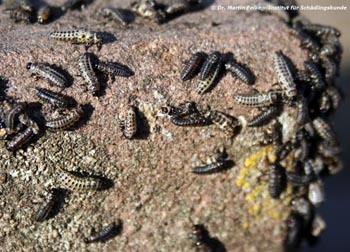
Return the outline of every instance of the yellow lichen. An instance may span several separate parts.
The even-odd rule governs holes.
[[[276,157],[273,146],[268,146],[260,149],[245,159],[244,165],[241,169],[236,179],[236,185],[241,188],[246,192],[245,199],[247,206],[248,215],[254,216],[255,220],[260,220],[265,216],[277,220],[284,218],[289,213],[284,209],[289,205],[291,198],[291,186],[288,187],[286,191],[282,194],[278,200],[271,198],[268,192],[268,187],[267,172],[269,168],[268,162],[275,162],[277,158]],[[249,227],[249,217],[243,224],[244,229]]]

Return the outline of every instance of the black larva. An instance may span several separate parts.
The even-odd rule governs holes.
[[[213,87],[218,81],[222,70],[222,63],[221,61],[217,63],[216,62],[214,69],[208,73],[207,77],[205,79],[201,80],[200,81],[196,89],[196,92],[199,94],[203,94]]]
[[[215,51],[207,57],[200,70],[200,80],[205,80],[210,75],[217,70],[217,66],[221,61],[221,57],[222,57],[220,52]]]
[[[190,114],[192,115],[184,116],[171,117],[171,121],[174,125],[179,126],[205,126],[210,124],[210,122],[207,118],[200,114]]]
[[[66,87],[68,82],[64,75],[63,75],[49,65],[48,64],[38,63],[33,63],[30,62],[27,64],[27,68],[31,73],[41,77],[48,80],[51,83],[59,87],[64,88]]]
[[[285,172],[284,168],[277,164],[270,164],[269,177],[268,189],[269,193],[272,198],[278,198],[280,195],[284,190],[286,186],[286,183]]]
[[[289,97],[293,97],[297,95],[296,85],[294,81],[293,72],[292,66],[290,65],[290,61],[281,51],[277,51],[274,55],[274,66],[278,79],[278,81],[282,87],[286,90],[286,95]]]
[[[201,52],[196,52],[198,53],[193,54],[187,63],[186,63],[184,68],[181,73],[181,79],[184,81],[186,81],[192,78],[199,73],[200,70],[202,65],[206,59],[207,55],[205,53]]]
[[[21,148],[21,147],[30,141],[30,140],[34,135],[35,134],[33,128],[29,127],[26,128],[26,129],[14,136],[14,138],[7,142],[6,145],[7,150],[14,152]]]
[[[206,165],[200,166],[199,166],[192,168],[192,173],[199,174],[209,174],[219,172],[227,168],[228,161],[227,158],[227,154],[225,150],[217,150],[216,153],[209,158],[208,157],[207,163]]]
[[[239,104],[243,106],[252,107],[264,107],[284,102],[286,96],[284,91],[272,90],[264,93],[248,94],[238,94],[233,96],[234,100]]]
[[[15,129],[15,123],[18,117],[23,111],[25,108],[25,103],[16,103],[10,110],[5,118],[5,123],[8,133],[10,133],[14,131]]]
[[[226,70],[231,72],[234,77],[247,84],[254,84],[255,80],[255,78],[251,71],[247,68],[240,64],[234,61],[231,61],[225,64],[225,66]]]
[[[273,119],[276,117],[277,117],[281,110],[279,107],[274,107],[275,106],[268,108],[268,109],[255,117],[255,118],[248,122],[248,126],[251,127],[260,127],[268,123]]]
[[[95,57],[91,54],[86,52],[82,54],[81,54],[78,60],[78,64],[82,75],[85,81],[88,85],[88,89],[91,91],[94,96],[98,95],[100,90],[100,85],[98,81],[97,77],[94,71],[94,67],[96,63],[94,61]]]
[[[120,232],[121,225],[121,221],[119,220],[118,219],[117,223],[113,222],[102,229],[102,230],[95,234],[88,237],[85,237],[84,240],[85,243],[89,243],[101,241],[104,241]]]
[[[68,98],[68,97],[63,95],[44,88],[34,88],[34,92],[35,94],[41,101],[46,102],[54,106],[59,107],[67,107],[72,105],[72,98]]]
[[[134,75],[134,72],[128,67],[119,63],[115,62],[107,62],[99,61],[99,62],[95,64],[95,68],[100,71],[106,73],[106,74],[114,76],[129,77]]]
[[[59,190],[55,189],[51,189],[49,194],[45,200],[39,208],[36,213],[34,217],[36,221],[42,222],[43,221],[49,216],[53,208],[58,201],[59,199]]]
[[[316,117],[312,122],[314,128],[320,137],[327,142],[331,144],[333,144],[337,143],[336,137],[334,132],[330,125],[323,119],[319,117]]]
[[[318,90],[323,90],[325,87],[326,86],[323,80],[322,75],[319,68],[318,68],[316,64],[310,61],[305,61],[304,64],[304,66],[306,69],[310,74],[310,78],[314,88]]]

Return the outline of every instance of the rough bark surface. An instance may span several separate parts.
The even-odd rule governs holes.
[[[4,13],[0,12],[0,76],[9,80],[7,95],[21,102],[38,102],[29,88],[35,86],[53,89],[44,79],[36,81],[30,77],[26,67],[27,62],[47,62],[65,68],[74,78],[74,84],[61,92],[75,98],[79,104],[88,104],[91,109],[90,115],[72,131],[56,132],[46,132],[26,149],[13,154],[4,149],[4,141],[0,142],[0,170],[3,178],[0,182],[0,242],[4,251],[191,251],[191,242],[187,237],[193,223],[204,223],[211,235],[222,242],[228,251],[282,251],[285,228],[285,220],[289,212],[287,190],[279,201],[270,199],[267,190],[267,179],[264,175],[264,156],[272,149],[259,146],[263,130],[245,129],[231,141],[214,126],[190,128],[175,127],[166,117],[160,117],[160,107],[168,103],[176,104],[191,100],[235,116],[244,116],[249,120],[260,111],[253,109],[247,109],[234,104],[232,94],[251,92],[252,87],[237,81],[228,73],[210,93],[200,96],[194,92],[198,79],[187,82],[180,81],[180,71],[191,54],[198,51],[210,51],[232,52],[238,61],[247,64],[256,76],[256,82],[253,87],[261,91],[269,90],[277,81],[273,66],[273,53],[281,49],[301,69],[307,53],[299,48],[299,41],[289,33],[286,24],[277,17],[256,12],[234,11],[217,12],[207,8],[201,11],[186,14],[166,24],[159,26],[139,18],[127,27],[98,18],[95,14],[98,7],[109,5],[127,7],[128,1],[97,1],[82,11],[71,11],[48,25],[13,23]],[[128,65],[136,74],[132,77],[107,81],[104,95],[98,98],[94,97],[86,89],[78,72],[77,59],[85,48],[49,39],[48,35],[52,30],[82,28],[106,32],[116,37],[116,41],[104,44],[100,52],[94,46],[90,50],[103,60],[116,61]],[[108,190],[95,192],[71,192],[66,195],[65,202],[56,216],[42,223],[35,222],[32,217],[42,200],[40,196],[47,187],[58,186],[55,174],[57,165],[72,171],[84,171],[102,175],[114,181],[114,187]],[[199,176],[189,172],[195,161],[203,160],[220,144],[224,145],[235,164],[233,168],[218,174]],[[138,107],[143,118],[142,137],[130,141],[122,138],[118,125],[120,116],[124,113],[131,95],[137,96]],[[124,221],[122,234],[106,243],[84,244],[83,238],[91,233],[92,228],[99,229],[119,217]],[[293,109],[286,106],[280,120],[284,123],[285,137],[293,130]],[[41,111],[45,116],[50,117],[49,108],[43,104]]]

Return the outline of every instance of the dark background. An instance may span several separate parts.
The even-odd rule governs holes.
[[[320,207],[319,212],[325,219],[327,223],[327,228],[322,235],[320,242],[314,247],[305,247],[300,251],[311,252],[315,251],[320,252],[328,252],[333,251],[342,252],[346,252],[350,251],[350,196],[350,171],[349,167],[350,161],[350,112],[349,114],[350,106],[349,102],[350,90],[349,86],[350,78],[350,55],[349,51],[350,33],[350,0],[298,0],[298,5],[344,5],[348,7],[348,11],[305,11],[301,13],[309,18],[313,22],[330,25],[334,26],[341,30],[342,34],[341,39],[344,51],[341,69],[341,74],[336,83],[341,86],[346,97],[345,98],[339,110],[335,116],[334,125],[343,148],[342,158],[344,163],[344,167],[343,171],[336,175],[325,179],[326,198],[327,200],[324,205]]]

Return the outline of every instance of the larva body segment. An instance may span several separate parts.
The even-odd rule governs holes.
[[[59,194],[57,189],[51,189],[49,194],[45,200],[39,208],[36,213],[34,217],[36,221],[42,222],[43,221],[48,217],[52,210],[55,204],[58,202],[59,198]]]
[[[57,171],[59,181],[62,187],[73,191],[82,191],[95,190],[99,190],[103,188],[103,183],[101,179],[100,178],[92,177],[84,177],[76,175],[59,167],[57,167]]]
[[[96,65],[96,69],[107,74],[115,76],[128,77],[129,77],[135,74],[134,73],[131,69],[126,66],[119,63],[113,62],[107,62],[99,61]]]
[[[68,31],[55,31],[50,33],[50,37],[57,40],[62,41],[70,42],[73,44],[84,44],[87,48],[93,45],[96,45],[99,50],[101,49],[103,42],[102,37],[98,34],[95,32],[93,32],[85,30],[72,30]]]
[[[331,144],[336,144],[337,142],[335,134],[333,130],[329,124],[323,119],[320,117],[316,117],[312,122],[314,128],[320,137],[327,142]]]
[[[326,84],[324,83],[322,75],[320,70],[315,63],[314,63],[310,61],[305,61],[304,63],[304,67],[306,68],[310,75],[310,78],[311,82],[315,88],[315,89],[319,90],[323,90],[326,86]]]
[[[8,133],[14,132],[16,124],[15,126],[15,124],[18,117],[23,111],[24,110],[26,105],[23,103],[16,103],[10,110],[5,118],[5,123]]]
[[[269,175],[269,180],[268,189],[269,193],[272,198],[278,198],[280,195],[284,190],[286,186],[285,172],[283,168],[279,165],[275,164],[271,164],[270,166]]]
[[[99,94],[100,89],[100,85],[98,81],[98,79],[95,72],[94,71],[94,65],[96,64],[94,61],[94,56],[91,54],[86,52],[82,54],[81,54],[78,60],[78,64],[80,69],[80,71],[84,79],[88,86],[88,89],[92,92],[93,96],[95,96]]]
[[[274,66],[278,79],[278,81],[282,87],[286,90],[286,95],[289,97],[294,97],[297,93],[296,86],[293,75],[289,60],[281,51],[277,51],[274,55]]]
[[[309,115],[309,111],[308,102],[305,96],[301,95],[300,95],[298,100],[297,101],[296,105],[297,113],[296,121],[299,126],[303,125],[308,122],[310,118]]]
[[[200,81],[196,89],[196,92],[199,94],[203,94],[206,92],[216,84],[220,76],[222,69],[222,62],[218,62],[215,66],[214,70],[210,72],[204,80],[200,80]]]
[[[118,220],[117,223],[113,222],[102,229],[102,230],[95,234],[84,238],[84,242],[88,244],[89,243],[101,241],[104,241],[112,236],[118,232],[121,226],[121,222],[122,221]]]
[[[51,83],[59,87],[64,88],[67,86],[67,80],[64,75],[63,75],[53,68],[47,64],[39,63],[33,63],[29,62],[27,65],[27,69],[32,73],[43,78],[47,80]]]
[[[268,123],[278,115],[280,111],[280,108],[276,107],[271,107],[264,111],[258,115],[249,122],[248,121],[248,126],[251,127],[260,127]]]
[[[50,130],[62,130],[66,129],[74,124],[78,121],[79,121],[82,116],[83,116],[84,112],[81,108],[76,108],[70,110],[64,115],[58,118],[49,120],[46,121],[45,126],[46,127]]]
[[[203,116],[199,114],[193,114],[186,116],[182,116],[172,117],[171,120],[172,123],[177,126],[205,126],[210,124],[210,121],[206,118]]]
[[[204,62],[207,56],[205,53],[201,52],[196,52],[198,53],[193,54],[187,63],[186,63],[184,68],[181,73],[181,79],[184,81],[186,81],[192,78],[199,73],[200,70],[202,65]]]
[[[32,128],[31,127],[27,127],[26,129],[21,132],[20,132],[12,139],[6,143],[6,146],[7,150],[14,152],[21,148],[21,147],[30,141],[30,140],[34,135],[35,134]]]
[[[123,121],[121,121],[121,127],[124,137],[128,139],[131,139],[136,135],[137,131],[137,121],[136,108],[133,106],[129,106],[128,110],[126,112],[125,120]]]
[[[207,111],[204,115],[208,120],[212,122],[221,130],[226,134],[230,136],[232,136],[236,134],[237,126],[238,128],[239,124],[238,120],[234,117],[215,110],[209,110],[211,111]]]
[[[234,77],[247,84],[254,84],[255,80],[254,76],[253,75],[250,70],[234,61],[231,61],[225,64],[225,66],[226,70],[231,72]]]
[[[306,24],[302,26],[302,29],[307,32],[309,32],[320,38],[324,37],[333,36],[339,37],[341,36],[341,32],[337,29],[334,27],[324,25],[316,24]]]
[[[48,89],[43,88],[39,88],[35,87],[34,90],[35,95],[43,102],[49,103],[50,104],[54,106],[61,107],[67,107],[71,105],[71,100],[70,100],[65,96],[58,93],[52,91]]]
[[[217,67],[217,66],[221,60],[221,53],[217,51],[215,51],[207,57],[200,70],[200,80],[204,80],[215,71],[216,71]]]
[[[283,102],[285,97],[285,93],[282,91],[272,90],[264,93],[250,94],[242,94],[234,95],[233,97],[236,102],[240,105],[250,107],[264,107]]]

